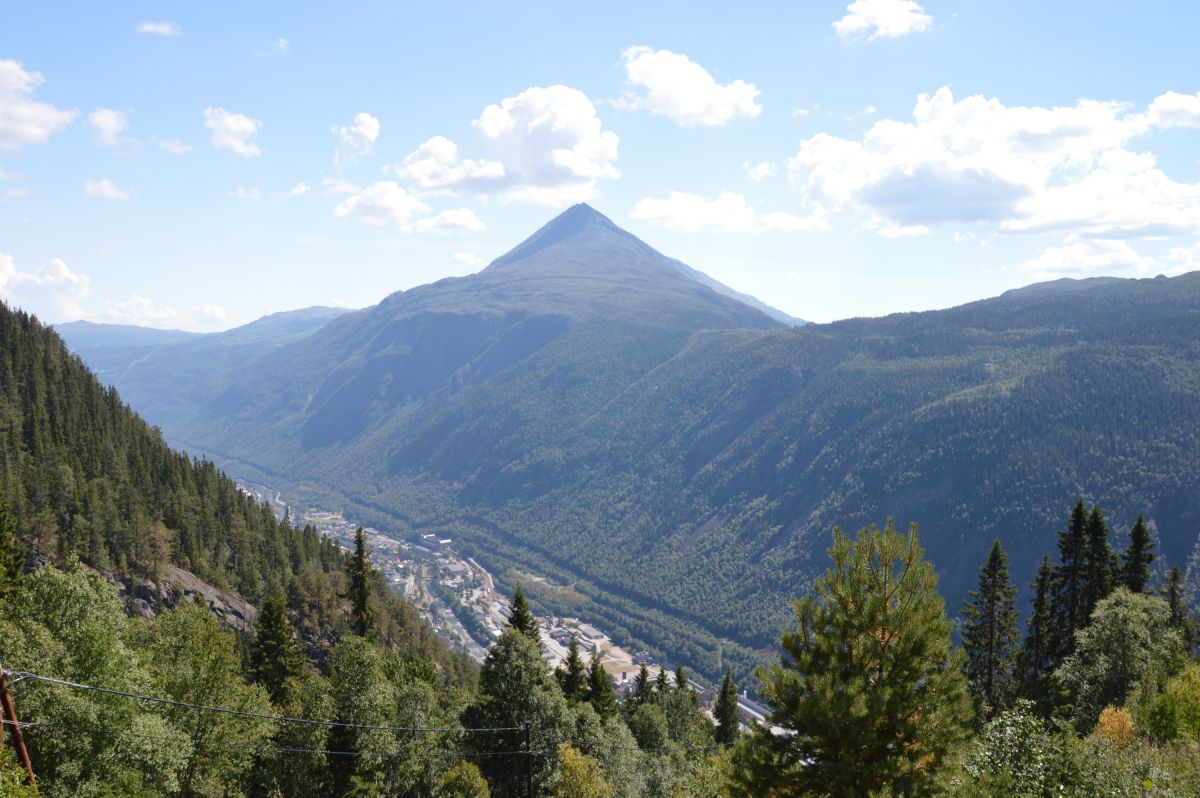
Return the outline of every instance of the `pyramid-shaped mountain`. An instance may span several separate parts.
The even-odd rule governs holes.
[[[121,394],[176,442],[212,456],[235,475],[275,486],[299,504],[344,509],[354,518],[411,538],[434,532],[491,569],[506,587],[523,580],[544,612],[590,618],[630,645],[655,648],[714,679],[730,664],[742,678],[790,620],[788,600],[825,568],[830,528],[916,521],[952,614],[959,610],[995,537],[1009,550],[1014,584],[1030,585],[1043,551],[1054,551],[1056,531],[1079,496],[1101,505],[1119,543],[1140,512],[1156,527],[1158,564],[1186,562],[1200,528],[1200,273],[1171,278],[1054,284],[946,310],[792,327],[717,291],[588,207],[577,205],[482,271],[390,295],[377,306],[341,315],[307,334],[214,369],[179,391],[177,375],[154,358],[129,369]]]

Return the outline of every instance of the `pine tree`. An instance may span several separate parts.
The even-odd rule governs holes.
[[[1108,528],[1099,505],[1094,505],[1088,519],[1086,535],[1087,539],[1086,550],[1085,586],[1081,622],[1081,626],[1087,626],[1097,604],[1109,595],[1113,588],[1114,576],[1117,572],[1117,560],[1109,545],[1108,538]]]
[[[1087,514],[1083,500],[1079,499],[1073,510],[1066,530],[1060,531],[1058,537],[1059,563],[1054,572],[1052,606],[1055,618],[1054,631],[1055,664],[1073,652],[1075,632],[1086,624],[1086,617],[1083,613],[1087,558]]]
[[[0,599],[6,598],[14,592],[19,583],[25,560],[25,549],[20,545],[17,535],[16,521],[10,513],[7,503],[0,502]]]
[[[617,715],[618,705],[610,677],[601,664],[599,653],[593,651],[588,676],[588,699],[595,710],[602,720]]]
[[[633,692],[634,701],[637,706],[643,705],[653,700],[652,691],[652,687],[648,669],[646,665],[642,664],[635,680]]]
[[[258,619],[258,626],[252,650],[251,671],[255,681],[265,687],[274,703],[279,704],[285,695],[285,687],[288,679],[299,675],[303,672],[304,660],[302,652],[294,639],[294,632],[287,616],[286,600],[282,593],[276,593],[265,602]]]
[[[965,670],[980,719],[989,719],[1008,708],[1015,694],[1016,682],[1016,666],[1019,638],[1015,605],[1016,591],[1010,581],[1007,556],[1000,542],[997,538],[980,573],[979,589],[970,593],[971,598],[963,612],[966,621],[963,631],[963,641],[967,659]]]
[[[1053,589],[1054,571],[1048,556],[1044,554],[1034,585],[1035,594],[1032,611],[1028,621],[1027,632],[1020,655],[1020,666],[1021,694],[1033,702],[1041,712],[1048,714],[1051,708],[1053,689],[1049,679],[1057,663],[1057,650],[1055,636],[1055,618],[1051,604],[1051,594]]]
[[[656,677],[654,699],[656,701],[662,696],[669,692],[670,688],[667,673],[665,666],[661,666]]]
[[[1190,612],[1183,595],[1183,579],[1180,567],[1176,564],[1172,568],[1168,575],[1166,586],[1163,593],[1170,611],[1170,626],[1179,631],[1184,643],[1186,652],[1190,655],[1196,642],[1196,631],[1195,624],[1190,617]]]
[[[1149,567],[1156,557],[1151,551],[1153,544],[1149,531],[1144,521],[1143,515],[1139,514],[1136,522],[1130,533],[1130,543],[1123,554],[1122,573],[1122,583],[1132,592],[1137,593],[1144,592],[1149,578]]]
[[[564,696],[570,701],[586,700],[588,691],[588,675],[580,654],[577,639],[573,636],[569,645],[568,654],[564,668],[558,672],[559,680]]]
[[[740,726],[740,719],[737,702],[737,691],[732,676],[731,669],[727,668],[714,707],[714,715],[716,722],[715,738],[718,743],[730,747],[736,740]]]
[[[360,526],[356,531],[355,540],[355,551],[348,564],[348,579],[349,585],[347,595],[351,602],[351,627],[354,633],[365,638],[371,638],[375,631],[375,613],[371,603],[371,598],[373,583],[373,568],[370,564],[364,529]]]
[[[508,626],[521,632],[540,646],[540,635],[536,620],[531,612],[522,587],[518,584],[515,589],[512,602],[512,608],[508,620]]]
[[[688,681],[685,670],[682,665],[678,665],[675,670],[675,690],[682,692],[688,689]]]
[[[854,543],[836,528],[830,556],[834,564],[806,598],[792,602],[797,626],[781,635],[782,658],[778,663],[758,671],[762,697],[773,707],[769,722],[789,733],[776,735],[765,725],[733,749],[732,778],[736,794],[860,796],[883,793],[907,796],[931,794],[940,764],[965,739],[971,711],[961,655],[951,647],[951,630],[932,565],[923,558],[914,526],[907,537],[896,532],[890,520],[885,530],[863,529]]]

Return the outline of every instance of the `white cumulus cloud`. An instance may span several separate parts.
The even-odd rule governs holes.
[[[77,117],[78,110],[61,110],[48,103],[41,102],[34,99],[34,91],[45,81],[41,73],[26,71],[20,62],[12,60],[0,60],[0,150],[16,150],[28,144],[43,143],[53,134],[63,129]]]
[[[743,163],[743,169],[748,179],[752,182],[758,183],[768,178],[774,177],[777,169],[776,164],[771,162],[761,162],[756,164],[748,161]]]
[[[171,306],[157,306],[147,297],[135,294],[122,301],[105,300],[105,310],[100,314],[103,320],[112,323],[151,327],[160,327],[177,324],[180,314]]]
[[[311,190],[310,185],[304,182],[299,182],[286,192],[288,196],[302,196],[308,194]]]
[[[1138,254],[1126,240],[1085,239],[1066,242],[1062,245],[1045,249],[1036,256],[1019,265],[1020,272],[1031,273],[1040,279],[1087,276],[1100,273],[1117,274],[1132,272],[1147,272],[1154,268],[1155,259]]]
[[[87,275],[72,272],[60,258],[52,258],[32,273],[18,271],[11,256],[0,251],[0,295],[6,301],[53,323],[76,320],[86,315],[80,303],[89,295],[90,281]]]
[[[412,181],[418,188],[435,191],[442,189],[486,191],[497,186],[506,176],[504,165],[497,161],[478,161],[461,158],[458,147],[454,142],[444,136],[436,136],[427,140],[401,162],[384,168],[398,177]]]
[[[456,208],[443,211],[433,216],[419,219],[408,226],[407,231],[411,233],[448,235],[464,233],[479,232],[486,230],[486,226],[470,208]]]
[[[338,136],[339,143],[334,153],[334,166],[339,172],[346,166],[371,151],[380,134],[381,127],[379,120],[368,113],[363,112],[356,115],[352,124],[334,128],[333,132]]]
[[[622,57],[628,83],[633,87],[619,102],[624,107],[644,110],[667,117],[684,127],[724,125],[735,119],[757,117],[763,110],[757,99],[760,92],[756,85],[737,79],[727,84],[719,84],[708,71],[685,55],[636,45],[625,50]]]
[[[227,322],[227,311],[223,306],[214,304],[202,304],[196,308],[196,315],[202,326],[211,327],[219,327],[223,325]]]
[[[748,204],[743,194],[723,191],[717,198],[710,200],[696,194],[672,191],[666,198],[645,198],[638,201],[631,213],[631,217],[676,232],[733,232],[744,233],[793,232],[826,229],[829,224],[820,216],[803,217],[785,212],[761,213]]]
[[[562,85],[534,87],[486,107],[473,123],[485,158],[463,159],[455,143],[443,137],[433,137],[402,162],[389,167],[389,171],[423,189],[450,193],[473,192],[495,196],[504,201],[558,206],[593,198],[598,180],[619,178],[620,173],[616,166],[619,138],[615,132],[605,130],[590,99],[582,91]]]
[[[90,197],[114,200],[129,200],[134,193],[131,189],[119,187],[108,179],[86,179],[83,185],[85,193]]]
[[[136,29],[138,33],[152,34],[167,37],[178,37],[182,35],[182,29],[178,24],[168,21],[147,21],[138,24]]]
[[[114,146],[122,142],[121,135],[128,127],[128,116],[125,112],[113,109],[103,108],[98,108],[88,115],[88,124],[99,142],[107,146]]]
[[[894,38],[925,31],[932,23],[933,19],[915,0],[855,0],[846,8],[847,14],[831,24],[839,36],[846,41],[873,41],[880,38]]]
[[[1200,241],[1190,246],[1170,248],[1167,258],[1175,264],[1171,269],[1171,274],[1177,275],[1193,271],[1200,271]]]
[[[980,223],[1005,232],[1055,231],[1104,237],[1165,234],[1200,230],[1200,184],[1175,182],[1158,167],[1152,154],[1129,151],[1129,141],[1157,127],[1181,124],[1183,103],[1171,99],[1138,114],[1125,103],[1084,100],[1064,107],[1010,107],[979,95],[956,100],[948,86],[918,97],[911,122],[887,119],[875,122],[859,140],[821,133],[803,141],[788,163],[789,179],[799,188],[805,202],[830,213],[857,219],[867,228],[883,232],[920,231],[944,222]]]
[[[219,107],[208,107],[203,112],[204,126],[211,131],[211,142],[214,149],[227,149],[244,157],[258,156],[262,153],[255,141],[262,126],[261,122],[239,113],[235,113]]]
[[[430,207],[417,197],[407,191],[394,181],[378,181],[362,189],[356,189],[345,199],[334,208],[334,215],[340,218],[354,217],[372,226],[382,226],[395,222],[405,233],[424,234],[450,234],[483,231],[486,225],[468,208],[451,209],[432,215]]]

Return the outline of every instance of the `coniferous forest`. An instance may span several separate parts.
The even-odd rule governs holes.
[[[444,647],[408,605],[388,592],[369,562],[363,534],[349,553],[257,505],[211,465],[174,453],[34,317],[0,308],[5,496],[0,516],[0,653],[40,794],[55,796],[524,796],[1094,796],[1195,795],[1200,786],[1200,667],[1195,658],[1196,633],[1175,562],[1161,591],[1150,587],[1159,555],[1141,517],[1128,531],[1110,529],[1101,508],[1079,501],[1065,516],[1056,546],[1038,572],[1028,613],[1018,608],[1003,546],[997,539],[985,559],[956,633],[916,533],[869,527],[852,537],[834,529],[828,569],[792,607],[793,622],[781,632],[776,663],[757,670],[755,688],[772,713],[762,722],[738,720],[737,686],[728,671],[710,706],[703,705],[682,668],[653,677],[645,669],[620,700],[598,659],[574,646],[565,665],[553,672],[542,658],[538,626],[519,588],[507,626],[479,668]],[[206,602],[160,596],[148,612],[132,613],[130,584],[163,584],[181,569],[230,599],[242,596],[256,608],[249,623],[223,623]],[[25,771],[9,746],[0,769],[0,796],[32,795]]]

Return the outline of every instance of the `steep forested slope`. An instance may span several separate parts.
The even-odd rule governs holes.
[[[156,578],[174,564],[217,586],[237,592],[256,604],[276,591],[287,594],[290,608],[315,653],[346,630],[342,598],[344,557],[312,528],[296,529],[244,494],[211,464],[171,450],[157,433],[129,409],[112,388],[104,388],[54,332],[26,314],[0,305],[0,495],[17,522],[17,539],[29,549],[32,563],[66,563],[77,557],[95,568],[123,576]],[[414,610],[380,587],[375,598],[382,611],[381,624],[384,639],[418,656],[434,659],[450,681],[470,678],[471,666],[440,643]]]

